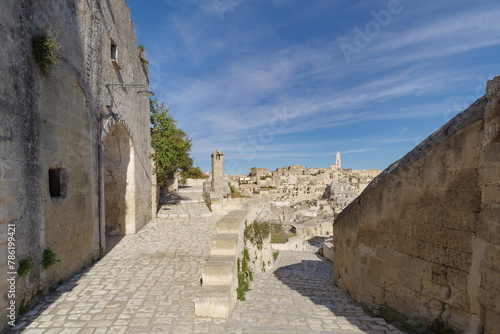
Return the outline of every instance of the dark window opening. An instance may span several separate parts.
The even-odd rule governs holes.
[[[56,197],[61,196],[61,190],[60,169],[49,169],[49,192],[51,197]]]
[[[65,197],[67,193],[68,174],[65,169],[61,168],[51,168],[48,170],[49,182],[49,191],[50,197]]]
[[[115,44],[112,40],[111,43],[111,58],[112,60],[116,60],[117,58],[117,47],[116,42]]]

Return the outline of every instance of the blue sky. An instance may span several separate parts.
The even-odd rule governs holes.
[[[300,164],[310,167],[327,167],[333,163],[338,149],[342,155],[342,167],[358,169],[383,169],[401,157],[454,116],[484,94],[487,80],[500,74],[500,1],[436,0],[431,1],[269,0],[128,0],[139,44],[144,45],[150,65],[150,87],[159,99],[174,107],[172,113],[180,126],[193,140],[192,154],[194,165],[210,171],[210,155],[218,147],[224,154],[225,172],[246,174],[252,166],[274,169],[287,165]]]

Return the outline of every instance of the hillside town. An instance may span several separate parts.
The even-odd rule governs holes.
[[[233,196],[238,196],[254,198],[271,198],[271,222],[281,225],[284,229],[293,231],[305,240],[315,237],[326,237],[331,236],[333,219],[350,203],[354,200],[381,171],[374,169],[357,170],[353,169],[343,169],[341,165],[341,152],[337,151],[334,164],[327,168],[309,168],[298,164],[279,168],[274,171],[265,168],[251,167],[248,175],[227,175]]]

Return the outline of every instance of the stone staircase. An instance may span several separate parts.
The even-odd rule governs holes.
[[[238,283],[237,272],[237,260],[241,255],[244,245],[244,235],[245,223],[249,214],[249,210],[236,210],[230,212],[217,223],[217,233],[211,242],[211,254],[208,260],[202,269],[202,285],[195,298],[195,313],[197,316],[214,317],[230,317],[236,303],[236,288]]]
[[[180,218],[203,217],[209,217],[213,215],[207,206],[202,196],[203,188],[194,186],[188,186],[186,187],[179,187],[178,193],[171,193],[160,196],[160,208],[157,214],[157,217],[162,218]]]

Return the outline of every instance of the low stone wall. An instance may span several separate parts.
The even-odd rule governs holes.
[[[238,210],[249,210],[248,222],[249,224],[256,220],[263,221],[270,221],[271,213],[271,199],[267,198],[258,199],[242,198],[222,198],[219,204],[216,208],[212,202],[212,210],[221,213],[227,213],[231,211]]]
[[[247,203],[236,201],[225,209],[234,208],[217,223],[217,233],[211,243],[211,254],[207,262],[202,269],[201,287],[195,298],[195,315],[206,317],[230,317],[237,298],[236,290],[238,279],[237,261],[242,259],[242,254],[245,247],[249,249],[251,260],[256,260],[251,265],[254,272],[257,273],[274,269],[274,263],[271,248],[269,243],[270,237],[264,242],[262,249],[250,244],[245,245],[244,232],[246,226],[257,219],[261,221],[270,221],[270,201],[254,200]]]
[[[273,250],[281,250],[300,251],[304,251],[306,247],[306,241],[304,241],[300,236],[296,236],[288,239],[288,242],[283,244],[276,243],[272,243],[271,246]]]
[[[322,248],[322,254],[324,257],[332,262],[334,262],[334,249],[333,242],[331,241],[326,241],[328,242],[324,242]]]
[[[486,96],[480,99],[433,134],[405,156],[390,166],[371,183],[364,192],[339,215],[334,224],[334,259],[336,284],[360,302],[367,304],[383,302],[410,317],[430,321],[437,318],[460,330],[470,333],[479,333],[484,329],[487,334],[500,333],[500,95],[500,76],[488,83]]]
[[[186,179],[185,186],[196,187],[203,187],[203,183],[207,180],[205,179]]]

